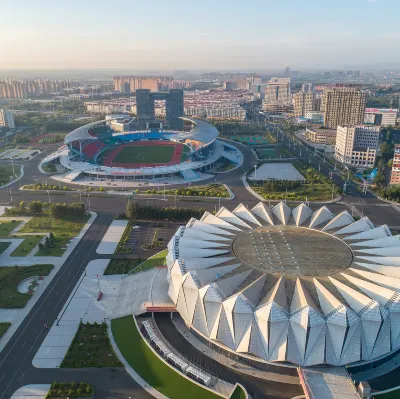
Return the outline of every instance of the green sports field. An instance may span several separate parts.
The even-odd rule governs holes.
[[[146,163],[167,163],[171,162],[173,154],[175,150],[175,146],[151,145],[138,146],[129,146],[123,147],[113,160],[113,163],[135,163],[139,162]]]

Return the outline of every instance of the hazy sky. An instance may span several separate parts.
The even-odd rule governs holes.
[[[287,64],[294,69],[341,68],[383,64],[400,66],[400,0],[390,0],[180,0],[0,0],[0,35],[1,39],[0,68],[126,68],[159,70],[176,69],[263,69],[283,68]]]

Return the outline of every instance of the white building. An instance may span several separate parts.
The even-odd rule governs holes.
[[[290,78],[272,78],[268,83],[265,90],[265,102],[270,103],[276,102],[283,103],[291,103],[291,97]]]
[[[312,123],[314,123],[319,124],[317,123],[323,124],[324,120],[324,113],[319,111],[309,111],[305,113],[305,118]]]
[[[8,127],[12,129],[16,127],[15,126],[13,115],[11,111],[9,110],[4,109],[0,109],[0,126],[3,127]]]
[[[374,166],[379,143],[380,127],[378,126],[371,126],[361,125],[355,126],[351,125],[337,126],[335,153],[335,159],[345,164],[357,167],[366,168],[370,168]]]
[[[366,108],[365,112],[364,121],[365,124],[369,124],[381,126],[385,127],[390,126],[395,126],[396,124],[397,115],[399,110],[397,109],[392,109],[384,108],[386,109],[370,108]]]

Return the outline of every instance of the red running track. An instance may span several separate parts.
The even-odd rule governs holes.
[[[181,163],[181,158],[184,146],[183,144],[172,142],[148,141],[139,141],[135,143],[122,144],[113,149],[105,158],[103,162],[103,166],[114,167],[118,167],[132,169],[143,167],[147,167],[168,166],[177,164]],[[175,148],[171,158],[171,161],[167,163],[145,163],[141,162],[135,163],[124,163],[114,162],[114,160],[117,156],[122,150],[124,148],[130,146],[174,146]]]

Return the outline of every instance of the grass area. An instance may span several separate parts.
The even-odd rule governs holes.
[[[30,235],[28,236],[17,236],[14,238],[24,238],[24,240],[11,254],[11,256],[16,257],[22,257],[27,255],[36,247],[43,237],[43,235]]]
[[[232,393],[229,399],[246,399],[246,394],[245,390],[238,385]]]
[[[175,146],[163,145],[148,145],[144,146],[138,145],[133,146],[129,146],[123,147],[113,160],[113,163],[136,163],[140,162],[147,163],[169,163],[175,150]]]
[[[276,135],[269,131],[267,131],[266,134],[265,133],[267,139],[270,144],[274,144],[278,142],[278,140],[276,136]]]
[[[104,273],[104,275],[126,274],[127,274],[135,268],[141,263],[144,261],[141,259],[130,259],[126,258],[128,259],[111,259]]]
[[[0,339],[3,336],[11,325],[11,323],[7,322],[0,322]]]
[[[226,159],[222,159],[222,157],[215,165],[212,170],[212,172],[225,172],[230,170],[236,167],[237,165],[233,163],[232,163]]]
[[[0,224],[0,237],[8,237],[13,230],[22,222],[20,221],[10,220],[12,221],[1,221]]]
[[[185,160],[187,159],[190,152],[191,152],[189,147],[185,145],[183,145],[183,149],[181,157],[181,162],[187,161]]]
[[[282,156],[282,158],[292,158],[296,156],[292,151],[285,147],[281,147],[280,146],[279,151]]]
[[[11,242],[0,242],[0,254],[2,254],[11,244]]]
[[[380,395],[374,396],[372,396],[372,399],[400,399],[400,389]]]
[[[0,268],[0,308],[23,308],[32,295],[28,293],[24,294],[17,291],[18,284],[29,277],[40,276],[48,276],[54,265],[44,264],[43,265],[25,266],[18,266],[10,267],[4,266]]]
[[[13,178],[14,177],[12,165],[4,165],[0,166],[0,185],[3,185],[9,183]],[[20,171],[20,167],[16,164],[14,167],[14,173],[19,176]]]
[[[85,383],[83,381],[79,383],[73,382],[53,382],[49,391],[45,399],[56,399],[88,397],[93,397],[94,393],[94,389],[92,385]]]
[[[216,399],[221,397],[197,385],[179,374],[159,359],[152,351],[144,341],[136,327],[134,320],[132,316],[128,316],[121,318],[112,320],[111,325],[113,336],[120,351],[125,359],[144,380],[154,388],[166,396],[177,399],[179,398],[202,399]]]
[[[258,149],[256,150],[258,155],[261,159],[274,159],[279,158],[279,155],[277,151],[273,148],[266,148],[262,149]]]
[[[166,257],[168,253],[168,249],[166,249],[152,256],[142,263],[136,268],[134,269],[132,273],[136,273],[151,269],[158,266],[162,266],[166,265]]]
[[[56,165],[54,164],[48,164],[46,165],[42,165],[42,168],[45,172],[50,173],[56,173],[57,171]]]
[[[99,324],[81,323],[79,326],[74,338],[60,367],[66,368],[77,367],[122,367],[122,363],[118,359],[113,350],[108,335],[106,323]]]
[[[263,145],[270,144],[270,143],[266,137],[262,135],[256,135],[252,136],[234,136],[230,137],[231,139],[242,143],[250,146],[257,145]]]
[[[126,245],[127,241],[129,240],[130,234],[134,225],[132,222],[128,222],[128,223],[120,240],[117,247],[115,252],[118,253],[129,253],[131,252],[131,248],[127,246]],[[117,273],[112,273],[115,274],[119,274]]]
[[[165,190],[165,195],[193,196],[212,197],[230,197],[228,192],[223,184],[206,184],[208,185],[193,186],[180,189],[175,189]],[[160,190],[146,190],[145,193],[149,194],[153,194],[164,195],[163,187],[161,187]]]
[[[85,215],[83,218],[63,219],[54,218],[47,214],[43,214],[32,218],[19,232],[22,233],[45,233],[52,232],[54,235],[54,247],[40,249],[35,256],[62,256],[66,249],[66,246],[70,240],[78,234],[91,215]]]

